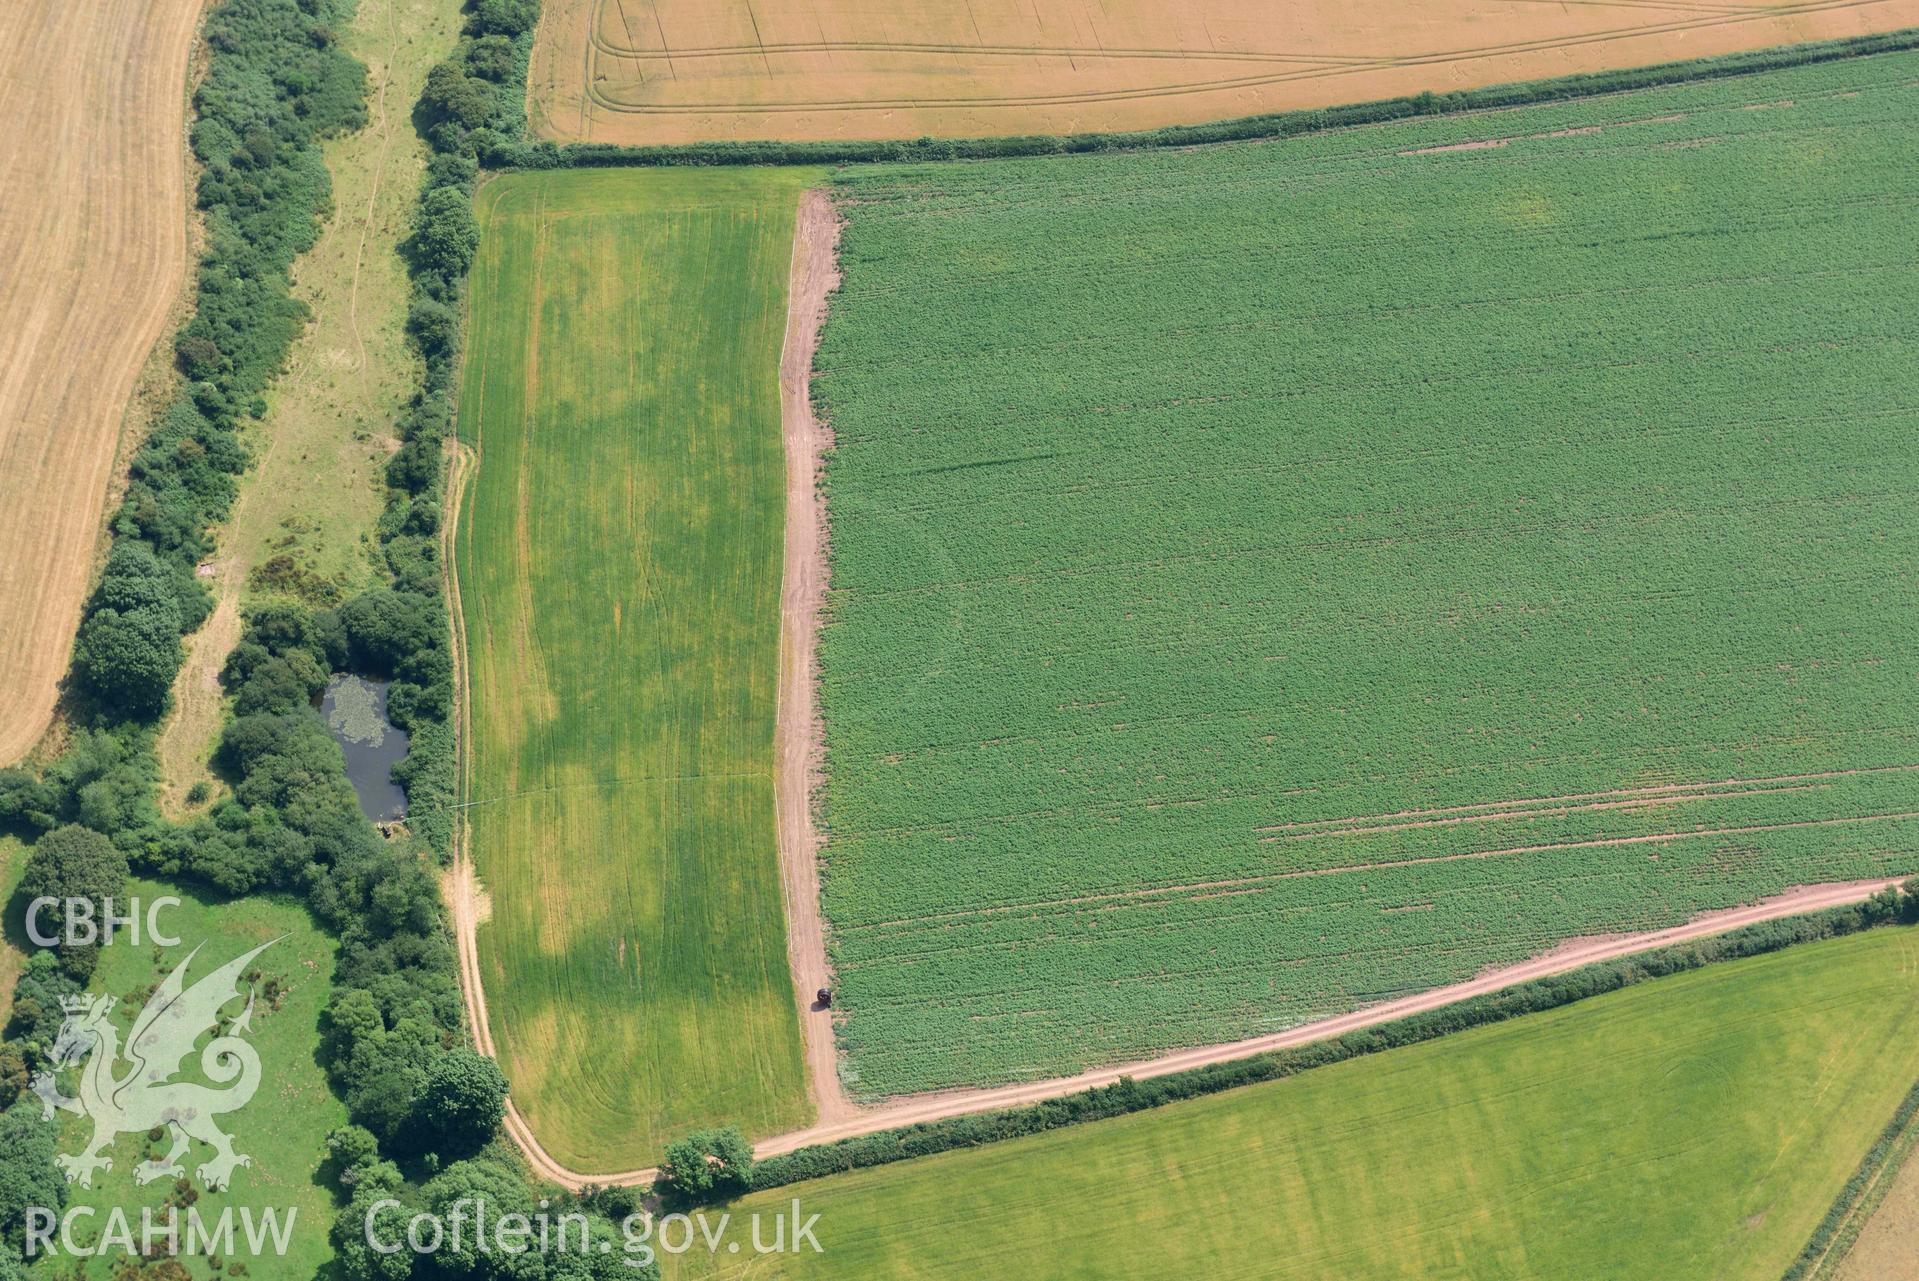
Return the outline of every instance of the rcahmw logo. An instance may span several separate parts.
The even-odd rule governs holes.
[[[91,1136],[77,1154],[58,1153],[56,1160],[69,1182],[90,1187],[96,1172],[113,1170],[112,1148],[123,1133],[171,1140],[168,1151],[137,1164],[131,1172],[137,1184],[187,1177],[183,1160],[196,1142],[211,1152],[192,1172],[206,1191],[227,1189],[237,1170],[253,1164],[218,1120],[244,1107],[258,1091],[262,1074],[260,1055],[247,1040],[255,1012],[255,994],[241,982],[254,960],[280,939],[274,939],[245,953],[189,985],[186,972],[202,948],[197,947],[168,974],[127,1028],[124,1042],[112,1016],[118,1001],[112,996],[70,996],[61,1000],[65,1018],[49,1056],[51,1068],[35,1075],[31,1086],[49,1120],[57,1110],[79,1114],[92,1122]],[[257,1252],[283,1253],[296,1221],[297,1207],[259,1210],[227,1207],[211,1224],[196,1209],[170,1210],[157,1222],[151,1211],[143,1212],[137,1237],[125,1210],[74,1206],[63,1217],[44,1207],[28,1209],[28,1257],[61,1252],[80,1256],[113,1252],[232,1253],[237,1239]],[[197,1057],[200,1080],[178,1080],[201,1036],[214,1033]],[[57,1074],[78,1068],[77,1094],[69,1097],[59,1086]],[[101,1240],[89,1246],[78,1239],[103,1216]],[[245,997],[244,1009],[223,1018],[223,1009]]]
[[[161,1255],[194,1255],[230,1258],[240,1254],[285,1256],[289,1248],[298,1208],[225,1207],[210,1225],[194,1206],[183,1212],[172,1206],[157,1215],[152,1207],[141,1208],[137,1234],[127,1213],[118,1206],[104,1212],[104,1224],[98,1241],[84,1240],[91,1221],[102,1216],[92,1207],[76,1206],[61,1216],[44,1207],[30,1207],[26,1213],[26,1258],[68,1256],[82,1258],[114,1255],[149,1258]]]
[[[164,934],[158,920],[161,909],[179,907],[182,900],[171,896],[157,898],[147,905],[143,916],[139,898],[131,899],[124,914],[116,911],[115,899],[105,896],[98,905],[89,897],[58,898],[44,895],[29,902],[25,921],[28,937],[37,947],[48,948],[64,946],[81,947],[112,944],[116,933],[124,933],[135,947],[142,944],[141,926],[144,920],[147,941],[161,947],[179,947],[181,939]],[[54,932],[48,933],[49,920]]]
[[[120,1134],[166,1129],[174,1143],[165,1157],[141,1163],[134,1172],[138,1184],[184,1175],[180,1161],[194,1139],[214,1149],[213,1156],[194,1172],[209,1190],[225,1189],[236,1167],[251,1166],[251,1158],[239,1153],[215,1118],[243,1107],[257,1091],[262,1073],[257,1051],[242,1038],[250,1031],[255,1002],[249,989],[245,1009],[226,1032],[209,1042],[198,1057],[203,1075],[227,1089],[213,1089],[193,1081],[173,1081],[200,1034],[219,1029],[221,1007],[240,997],[238,982],[246,968],[277,939],[249,951],[188,988],[184,978],[198,947],[169,974],[133,1022],[123,1051],[111,1015],[118,1001],[110,996],[62,998],[65,1018],[50,1056],[55,1070],[39,1072],[31,1085],[50,1120],[57,1108],[86,1116],[95,1123],[92,1139],[80,1154],[57,1157],[69,1181],[89,1187],[95,1169],[112,1169],[112,1158],[101,1155]],[[76,1062],[81,1065],[78,1097],[61,1094],[53,1072]],[[123,1057],[128,1065],[124,1073],[117,1070]]]

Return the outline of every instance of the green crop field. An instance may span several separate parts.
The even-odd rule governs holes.
[[[797,1196],[825,1252],[762,1257],[683,1255],[677,1277],[832,1278],[1290,1278],[1300,1280],[1644,1281],[1648,1278],[1777,1281],[1919,1070],[1919,937],[1899,929],[1806,946],[1670,978],[1546,1013],[1155,1111],[769,1192],[730,1206],[735,1220],[778,1212]]]
[[[492,1028],[516,1099],[551,1154],[577,1170],[606,1172],[648,1163],[674,1133],[723,1118],[760,1135],[780,1132],[809,1118],[778,871],[772,781],[784,484],[777,375],[800,172],[570,173],[506,177],[483,188],[460,434],[480,455],[457,535],[457,574],[468,646],[472,727],[467,794],[471,849],[493,909],[478,938]]]
[[[90,990],[122,997],[117,1017],[123,1031],[132,1024],[148,993],[197,946],[202,949],[185,976],[189,983],[259,944],[286,934],[255,962],[262,975],[250,1038],[261,1058],[261,1084],[252,1101],[220,1122],[253,1165],[236,1170],[227,1192],[206,1192],[196,1177],[194,1208],[210,1227],[228,1207],[261,1212],[270,1209],[293,1226],[285,1259],[269,1254],[247,1261],[252,1275],[300,1278],[318,1275],[332,1255],[327,1233],[336,1208],[332,1191],[319,1180],[327,1133],[346,1123],[345,1109],[332,1092],[317,1059],[322,1011],[330,995],[335,945],[301,906],[285,899],[256,897],[224,903],[204,901],[175,886],[135,878],[125,892],[146,905],[167,894],[182,898],[181,907],[161,910],[160,925],[182,944],[171,949],[117,942],[104,948]],[[96,1217],[77,1221],[76,1240],[97,1242],[113,1207],[125,1213],[137,1240],[145,1207],[163,1224],[167,1204],[179,1204],[174,1184],[165,1179],[140,1187],[133,1176],[138,1162],[164,1154],[169,1144],[141,1133],[121,1135],[109,1152],[114,1168],[95,1174],[91,1188],[70,1187],[69,1206],[93,1206]],[[85,1118],[62,1117],[61,1152],[79,1152],[93,1129]],[[34,1274],[50,1278],[68,1275],[73,1263],[49,1257]],[[216,1276],[202,1257],[179,1260],[195,1279]],[[197,1144],[183,1161],[189,1173],[211,1153]],[[183,1079],[200,1080],[197,1056],[190,1056]],[[61,1080],[68,1094],[76,1087],[71,1075]],[[105,1276],[103,1265],[95,1263],[89,1276]]]
[[[838,441],[828,467],[833,581],[821,651],[828,758],[824,897],[844,1007],[848,1073],[868,1096],[1054,1074],[1179,1046],[1256,1035],[1524,958],[1570,936],[1658,927],[1795,885],[1919,869],[1919,305],[1912,226],[1919,211],[1919,56],[1899,54],[1655,91],[1259,144],[1142,154],[848,170],[840,179],[845,283],[826,326],[814,389]]]

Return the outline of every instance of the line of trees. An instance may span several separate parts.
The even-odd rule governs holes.
[[[182,658],[181,636],[204,620],[210,603],[194,572],[247,464],[239,433],[308,317],[289,290],[288,268],[314,241],[331,195],[318,140],[364,124],[364,68],[338,48],[334,25],[351,15],[347,0],[225,0],[207,18],[208,72],[194,99],[193,141],[209,238],[197,279],[196,310],[174,344],[185,386],[136,456],[107,565],[76,642],[73,682],[86,702],[68,750],[44,771],[0,770],[0,824],[32,837],[24,890],[96,898],[119,893],[130,870],[187,880],[229,896],[279,890],[300,896],[340,943],[333,990],[325,1015],[320,1056],[352,1120],[335,1138],[334,1173],[349,1196],[373,1187],[420,1206],[456,1186],[492,1180],[530,1207],[536,1193],[498,1135],[507,1087],[496,1063],[465,1047],[455,961],[433,869],[449,855],[454,782],[450,625],[441,591],[442,440],[451,427],[463,280],[478,238],[471,212],[471,149],[442,147],[432,161],[409,250],[416,285],[407,329],[426,362],[424,382],[404,413],[378,533],[392,582],[328,610],[278,604],[253,610],[220,675],[234,708],[215,755],[233,795],[186,824],[165,823],[155,807],[154,733]],[[409,838],[384,841],[362,817],[339,750],[310,704],[333,671],[390,678],[389,716],[412,734],[410,756],[396,771],[415,813]],[[93,949],[65,948],[33,954],[18,982],[0,1061],[0,1147],[18,1130],[51,1173],[51,1135],[26,1087],[61,1026],[60,998],[81,991],[96,959]],[[524,21],[528,0],[481,0],[474,17],[474,66],[492,67],[502,54],[487,28]],[[8,1216],[10,1183],[0,1187],[0,1277],[18,1264],[19,1224]],[[349,1276],[395,1276],[390,1258],[361,1252],[341,1260]],[[465,1271],[420,1262],[421,1274],[491,1276],[481,1264]],[[551,1277],[599,1275],[555,1260]],[[361,1241],[359,1223],[341,1220],[340,1238]]]
[[[331,201],[331,183],[318,146],[323,139],[365,124],[365,67],[339,49],[331,24],[343,14],[332,0],[231,0],[208,15],[205,37],[212,56],[195,96],[191,146],[199,165],[197,203],[205,218],[206,241],[195,282],[193,313],[174,340],[175,359],[186,384],[159,417],[131,464],[129,486],[112,524],[114,543],[106,573],[88,605],[74,650],[73,683],[90,698],[100,723],[156,720],[183,658],[179,636],[198,628],[211,604],[193,569],[212,550],[208,531],[227,515],[247,460],[239,429],[245,419],[265,413],[263,390],[281,369],[309,311],[291,294],[289,272],[295,259],[313,245]]]
[[[1217,122],[1136,131],[957,139],[791,142],[718,142],[665,146],[629,146],[486,138],[479,154],[488,168],[497,170],[581,167],[832,164],[904,162],[910,163],[1184,147],[1218,142],[1274,139],[1422,116],[1495,109],[1723,77],[1919,47],[1919,27],[1897,32],[1811,43],[1655,65],[1442,93],[1431,92],[1321,109],[1301,109]]]
[[[1724,961],[1774,952],[1801,943],[1853,934],[1883,925],[1919,923],[1919,877],[1899,889],[1888,889],[1859,904],[1752,925],[1735,931],[1582,968],[1315,1043],[1144,1080],[1130,1079],[1027,1106],[974,1114],[885,1131],[762,1159],[752,1167],[749,1184],[755,1192],[841,1172],[996,1142],[1154,1108],[1247,1085],[1283,1079],[1305,1071],[1562,1006],[1654,979]]]

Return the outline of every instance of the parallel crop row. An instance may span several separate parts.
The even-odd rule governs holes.
[[[855,172],[843,179],[845,283],[824,336],[815,387],[838,440],[828,471],[834,583],[821,655],[829,763],[825,891],[856,1088],[871,1095],[1037,1075],[1261,1032],[1515,961],[1575,935],[1661,926],[1795,885],[1919,868],[1919,525],[1914,263],[1919,57],[1901,54],[1728,81],[1249,147]]]

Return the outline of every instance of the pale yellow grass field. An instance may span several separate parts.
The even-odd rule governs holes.
[[[102,518],[130,394],[184,281],[188,253],[185,130],[187,72],[201,0],[9,0],[0,24],[0,277],[0,765],[25,756],[51,720],[96,556],[102,545]]]
[[[1139,129],[1570,74],[1894,29],[1919,23],[1919,0],[1811,0],[1738,3],[1725,0],[1445,0],[1415,5],[1403,0],[1187,0],[927,0],[907,6],[868,0],[547,0],[529,82],[529,111],[537,133],[564,141],[671,144],[716,140],[886,139]]]

